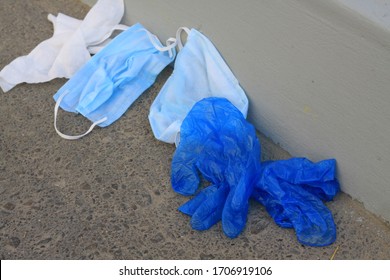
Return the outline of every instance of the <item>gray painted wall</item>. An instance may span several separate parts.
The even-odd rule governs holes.
[[[336,157],[343,191],[363,202],[366,208],[390,221],[390,32],[359,14],[341,5],[337,1],[285,0],[260,1],[256,0],[235,1],[231,0],[165,0],[125,0],[126,6],[125,24],[140,22],[163,40],[175,35],[176,29],[181,26],[193,27],[201,31],[213,41],[237,77],[250,99],[249,119],[260,130],[293,155],[307,157],[314,161]]]

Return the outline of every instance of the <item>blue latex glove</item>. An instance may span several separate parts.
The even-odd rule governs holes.
[[[323,203],[322,200],[327,201],[332,200],[339,190],[339,184],[336,178],[336,161],[332,159],[314,163],[304,158],[293,158],[288,160],[271,161],[262,163],[260,177],[253,191],[252,197],[264,205],[269,213],[279,226],[288,228],[293,227],[296,232],[298,240],[303,244],[313,246],[326,246],[332,244],[336,238],[336,229],[331,212]]]
[[[173,188],[176,192],[185,195],[195,195],[200,182],[198,171],[207,180],[213,184],[200,191],[195,197],[179,208],[181,212],[191,216],[191,224],[194,229],[204,230],[209,228],[222,219],[223,232],[230,238],[237,237],[244,227],[246,223],[248,208],[248,201],[252,193],[254,185],[257,181],[260,173],[260,145],[253,126],[247,122],[241,112],[226,99],[222,98],[206,98],[195,104],[182,123],[180,134],[180,143],[173,155],[171,180]]]

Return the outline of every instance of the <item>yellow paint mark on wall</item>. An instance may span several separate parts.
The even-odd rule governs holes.
[[[312,108],[308,105],[304,105],[303,109],[303,113],[305,113],[305,114],[310,116],[316,119],[318,118],[318,114],[315,113]]]

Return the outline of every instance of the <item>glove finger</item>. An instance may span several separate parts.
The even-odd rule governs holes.
[[[236,192],[230,192],[228,196],[223,210],[222,217],[222,225],[225,235],[231,238],[234,238],[238,236],[245,226],[247,220],[247,216],[249,205],[249,195],[245,200],[245,195],[242,193],[240,193],[240,188],[236,188]]]
[[[191,220],[191,224],[194,229],[199,230],[206,230],[221,220],[223,208],[228,194],[229,188],[225,186],[221,186],[211,195],[200,205],[194,213]]]
[[[196,154],[189,151],[180,145],[175,152],[172,160],[171,167],[171,183],[174,190],[175,191],[183,195],[193,195],[197,189],[200,181],[197,170],[195,165],[196,161]]]
[[[269,215],[274,219],[275,223],[281,227],[286,228],[293,228],[292,224],[289,219],[284,210],[284,208],[280,201],[265,191],[260,189],[256,186],[255,187],[251,196],[254,199],[265,207]]]
[[[201,205],[211,196],[217,191],[217,187],[213,185],[204,189],[198,194],[195,197],[188,201],[184,204],[180,206],[178,210],[183,213],[187,215],[192,216],[200,206]]]
[[[340,190],[339,184],[336,178],[336,161],[333,159],[321,161],[317,163],[313,163],[305,158],[292,158],[287,160],[270,161],[262,164],[262,182],[260,179],[260,185],[265,185],[264,181],[269,181],[269,176],[273,177],[277,181],[284,181],[294,185],[298,185],[319,198],[319,199],[328,201],[333,199],[333,198]]]
[[[284,200],[283,204],[286,213],[294,227],[298,239],[302,244],[312,246],[326,246],[332,244],[336,238],[336,229],[332,215],[329,209],[314,195],[302,189],[287,183],[283,183],[283,188],[286,189],[287,196]]]
[[[308,185],[302,185],[302,188],[324,201],[331,201],[340,190],[339,182],[336,178],[335,180],[329,181],[324,182],[312,183]]]
[[[315,163],[312,162],[307,159],[302,159],[302,166],[300,171],[296,173],[295,184],[307,184],[319,182],[325,182],[334,180],[336,177],[336,160],[330,159],[325,160]]]
[[[228,237],[233,238],[237,237],[244,228],[247,220],[247,216],[249,205],[249,199],[253,191],[255,185],[257,181],[260,168],[259,166],[260,164],[257,159],[252,160],[254,161],[250,161],[245,165],[245,170],[241,170],[243,175],[235,186],[231,186],[230,192],[224,207],[222,217],[222,225],[224,232]]]
[[[308,184],[318,182],[333,181],[336,177],[336,161],[333,159],[324,160],[316,163],[314,163],[309,160],[305,158],[291,158],[286,160],[280,160],[271,162],[270,167],[272,171],[277,177],[286,181],[293,184]]]
[[[261,178],[258,182],[251,196],[264,205],[271,216],[279,226],[286,227],[294,227],[298,240],[303,244],[313,246],[325,246],[334,242],[336,237],[336,229],[331,212],[329,210],[316,195],[307,191],[299,185],[295,185],[281,179],[277,179],[274,173],[263,172]]]

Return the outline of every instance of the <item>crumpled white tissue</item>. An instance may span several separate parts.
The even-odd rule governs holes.
[[[0,74],[0,86],[5,93],[17,85],[24,82],[29,83],[37,83],[46,82],[56,78],[69,78],[89,60],[92,54],[100,50],[107,42],[113,31],[118,29],[123,30],[128,27],[119,24],[123,16],[124,10],[123,0],[99,0],[91,9],[82,21],[60,13],[56,16],[49,14],[47,19],[53,23],[54,33],[52,37],[42,42],[34,49],[28,55],[19,57],[3,68]]]

